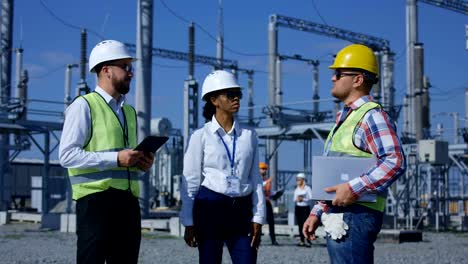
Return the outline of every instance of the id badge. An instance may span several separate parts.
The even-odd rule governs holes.
[[[226,178],[227,182],[227,189],[226,193],[229,195],[233,196],[237,196],[240,195],[240,182],[239,178],[236,177],[231,175]]]

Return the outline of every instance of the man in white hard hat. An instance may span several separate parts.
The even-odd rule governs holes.
[[[137,263],[141,236],[141,219],[138,198],[139,192],[138,175],[139,171],[146,171],[153,165],[154,154],[132,150],[136,145],[136,110],[125,102],[125,95],[130,91],[130,83],[133,76],[132,62],[134,59],[128,51],[123,43],[113,40],[106,40],[97,44],[91,52],[89,59],[89,70],[97,75],[98,83],[94,92],[76,98],[66,111],[59,151],[59,158],[62,166],[68,168],[73,194],[73,198],[76,202],[77,230],[77,263]]]

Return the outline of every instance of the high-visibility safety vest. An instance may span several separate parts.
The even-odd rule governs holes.
[[[324,147],[328,147],[328,143],[331,139],[331,144],[328,151],[328,156],[347,156],[367,158],[373,157],[372,153],[366,152],[356,147],[354,143],[354,139],[355,131],[359,123],[367,112],[376,108],[381,108],[381,106],[374,102],[367,102],[358,108],[352,111],[341,124],[338,128],[336,128],[337,124],[334,125],[328,137]],[[377,197],[377,201],[373,203],[365,202],[356,202],[356,203],[378,211],[384,212],[386,200],[386,194],[379,194]]]
[[[89,139],[85,144],[83,148],[85,151],[92,152],[119,151],[128,148],[134,148],[136,145],[136,112],[133,107],[126,104],[123,105],[124,119],[122,126],[116,114],[107,103],[103,97],[96,92],[92,92],[83,96],[89,105],[91,117],[91,135]],[[106,190],[110,187],[123,190],[128,190],[130,183],[130,188],[134,196],[138,197],[139,193],[138,174],[138,169],[135,167],[128,168],[124,167],[118,167],[108,170],[100,170],[93,168],[87,168],[83,169],[77,168],[69,168],[68,171],[73,192],[73,199],[76,200],[88,195]]]

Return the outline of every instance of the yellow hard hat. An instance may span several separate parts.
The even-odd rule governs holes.
[[[358,44],[351,44],[340,50],[336,56],[333,64],[328,68],[333,69],[346,68],[361,69],[365,70],[378,76],[379,70],[376,57],[373,52],[370,48],[364,45]]]
[[[260,162],[259,165],[259,169],[268,169],[268,165],[264,162]]]

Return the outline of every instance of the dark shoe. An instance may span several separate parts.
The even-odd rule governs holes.
[[[277,241],[273,241],[272,244],[274,246],[279,246],[279,243]]]

